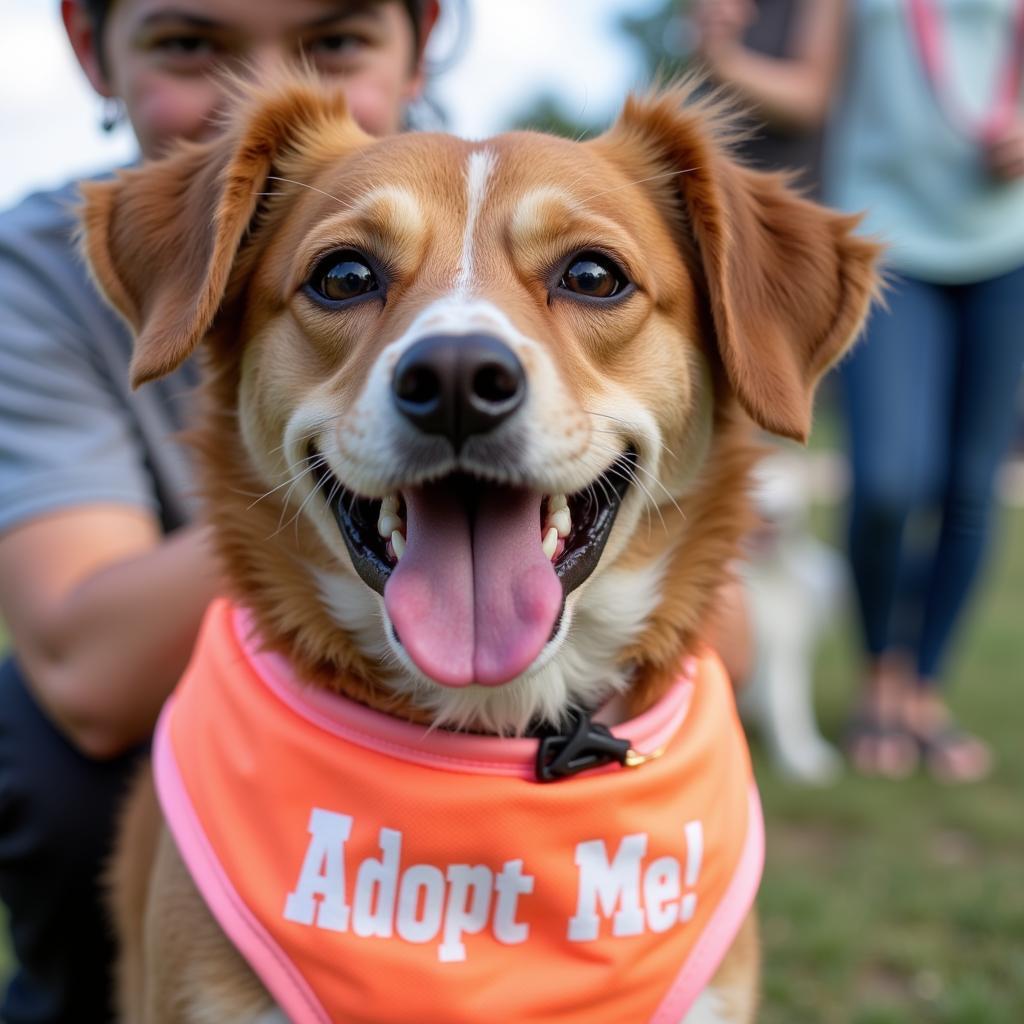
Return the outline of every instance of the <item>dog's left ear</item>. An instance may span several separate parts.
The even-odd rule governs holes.
[[[342,150],[366,137],[347,115],[343,95],[302,77],[280,89],[240,93],[232,120],[221,137],[205,144],[184,144],[167,157],[121,173],[113,180],[83,184],[81,217],[84,251],[101,290],[132,327],[136,337],[131,370],[132,387],[170,372],[186,359],[209,330],[223,301],[238,254],[259,216],[272,171],[280,173],[302,137],[305,151]]]
[[[820,376],[837,360],[856,337],[879,283],[874,268],[881,247],[854,233],[860,217],[837,214],[798,196],[788,187],[784,176],[755,171],[737,164],[715,132],[722,119],[711,104],[689,103],[692,84],[646,98],[630,97],[613,129],[598,142],[638,181],[643,180],[670,220],[675,220],[693,248],[705,284],[717,346],[727,377],[741,405],[758,424],[775,433],[805,442],[810,430],[814,388]]]

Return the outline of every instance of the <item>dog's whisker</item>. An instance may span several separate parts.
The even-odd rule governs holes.
[[[326,485],[331,478],[326,474],[317,483],[300,505],[289,521],[285,524],[284,529],[293,524],[295,525],[296,539],[298,538],[298,526],[299,520],[303,511],[307,505]]]
[[[700,169],[698,166],[668,172],[664,172],[644,178],[634,180],[584,197],[583,201],[587,201],[604,195],[647,182],[669,177],[673,177],[683,175]]]
[[[660,505],[656,502],[652,493],[635,474],[613,467],[611,471],[611,475],[627,480],[643,492],[648,498],[650,503],[645,506],[648,511],[653,507],[657,513],[663,529],[667,531],[668,527],[661,510]]]
[[[292,486],[313,470],[313,465],[307,465],[290,478],[259,495],[247,506],[246,511],[250,511],[253,507],[283,488],[291,485]]]
[[[268,454],[274,455],[282,451],[288,444],[299,443],[309,440],[321,433],[332,423],[343,418],[346,414],[343,411],[335,414],[325,417],[323,421],[315,428],[306,433],[302,434],[295,438],[292,438],[269,450]]]
[[[667,524],[662,513],[660,504],[655,498],[653,494],[636,473],[637,468],[644,473],[666,493],[678,512],[683,515],[682,511],[672,496],[656,477],[639,464],[631,465],[624,463],[615,463],[604,472],[634,484],[646,497],[649,503],[657,512],[663,528],[667,530]],[[606,447],[603,449],[612,455],[616,454],[615,450]],[[602,449],[602,445],[595,445],[595,448]]]
[[[667,530],[667,525],[662,510],[661,503],[657,501],[649,488],[630,470],[627,474],[630,478],[649,498],[658,515],[663,527]],[[685,519],[685,515],[675,498],[671,494],[657,479],[652,476],[651,478],[665,493],[669,497],[669,502],[680,516]]]
[[[617,438],[621,438],[621,432],[612,428],[604,428],[592,426],[589,429],[596,434],[603,434]],[[659,439],[656,443],[659,449],[663,450],[668,455],[673,456],[673,452],[662,442]]]
[[[301,435],[296,438],[290,438],[279,445],[269,450],[268,454],[273,455],[283,452],[288,445],[293,443],[307,441],[316,436],[321,430],[315,429],[305,434]]]
[[[310,460],[306,471],[293,478],[283,500],[277,528],[269,539],[273,539],[287,527],[301,511],[309,497],[322,485],[323,481],[320,481],[303,502],[293,517],[286,523],[284,518],[291,500],[291,496],[296,486],[311,473],[315,470],[327,464],[325,459],[321,454]]]
[[[658,514],[663,528],[667,530],[667,526],[658,503],[651,492],[636,475],[629,466],[613,464],[605,473],[625,480],[636,485],[639,490],[647,497],[648,501],[644,506],[650,518],[650,510],[652,506]],[[606,487],[603,477],[598,480]]]
[[[322,195],[332,200],[345,208],[350,210],[354,208],[352,204],[319,188],[297,180],[275,175],[268,175],[268,180],[283,182],[302,187]]]
[[[244,498],[255,499],[261,499],[264,495],[262,493],[230,486],[225,488],[227,492]]]
[[[565,191],[570,192],[587,175],[588,171],[585,170],[579,174],[565,185]]]
[[[594,495],[596,501],[596,493],[593,489],[595,485],[600,485],[606,503],[612,503],[613,499],[613,495],[609,488],[608,482],[604,479],[605,474],[601,472],[588,487],[589,492]]]
[[[284,526],[284,519],[291,501],[292,495],[295,489],[299,484],[302,478],[292,481],[291,485],[285,493],[282,503],[282,506],[278,521],[277,531],[271,536],[276,536]]]
[[[327,496],[326,501],[328,507],[332,506],[339,492],[342,488],[341,482],[335,479]],[[296,521],[296,534],[298,529],[298,524]],[[302,507],[300,505],[300,513]]]
[[[342,488],[341,482],[335,479],[329,492],[327,498],[327,502],[328,506],[332,506]]]
[[[292,495],[297,487],[305,477],[305,475],[300,475],[293,479],[284,496],[282,502],[282,506],[278,521],[278,532],[283,528],[285,515],[291,502]],[[315,468],[311,465],[310,472]]]
[[[631,430],[636,430],[636,425],[621,417],[583,407],[583,411],[591,416],[604,418],[620,424],[625,427]],[[656,443],[660,449],[664,451],[675,459],[676,454],[661,438],[657,438]]]
[[[635,472],[641,472],[654,484],[661,489],[677,512],[685,518],[684,514],[676,499],[655,474],[638,462],[626,466],[612,467],[620,469],[625,468],[634,475],[633,479],[639,484],[639,478],[635,476]],[[616,450],[595,441],[594,447],[613,455],[619,454]]]

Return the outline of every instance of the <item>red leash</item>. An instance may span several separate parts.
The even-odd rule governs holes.
[[[1024,0],[1018,0],[1013,17],[1013,28],[1010,52],[1000,72],[992,105],[988,114],[979,121],[969,116],[957,102],[950,86],[943,35],[942,17],[934,0],[908,0],[910,21],[930,87],[938,103],[951,123],[968,136],[984,142],[1000,136],[1016,113],[1024,68]]]

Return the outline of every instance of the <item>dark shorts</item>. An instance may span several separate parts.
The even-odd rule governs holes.
[[[6,904],[15,966],[0,1009],[3,1024],[104,1024],[114,1019],[111,1004],[113,942],[102,899],[101,877],[110,853],[119,806],[134,775],[142,750],[102,763],[85,758],[58,732],[33,699],[16,664],[11,659],[0,664],[0,899]]]

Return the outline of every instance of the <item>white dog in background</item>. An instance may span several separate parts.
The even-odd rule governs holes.
[[[756,475],[754,498],[762,525],[751,539],[747,559],[740,568],[753,627],[754,649],[752,674],[740,700],[745,721],[758,730],[777,768],[788,777],[811,785],[832,782],[842,771],[841,755],[819,732],[814,709],[813,684],[815,658],[821,637],[834,617],[845,612],[849,587],[846,563],[840,554],[811,535],[808,518],[813,488],[813,468],[806,455],[779,451],[760,462]]]

